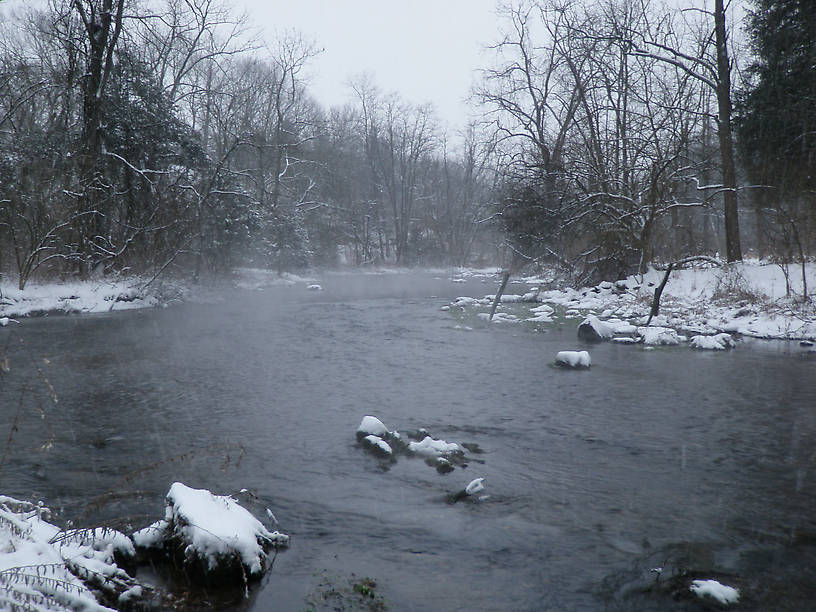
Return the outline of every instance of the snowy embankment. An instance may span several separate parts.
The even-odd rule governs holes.
[[[150,308],[188,300],[197,301],[209,301],[213,300],[211,287],[186,285],[184,283],[139,277],[124,277],[116,279],[104,278],[80,281],[29,282],[23,291],[19,289],[14,279],[0,279],[0,326],[20,317],[48,314],[98,313],[130,309]],[[243,268],[235,271],[230,285],[240,289],[261,290],[268,287],[302,285],[313,291],[323,289],[311,278],[268,270]]]
[[[779,266],[753,260],[721,267],[706,265],[672,271],[661,298],[659,314],[648,325],[661,331],[645,331],[655,290],[666,272],[652,269],[645,274],[614,282],[603,282],[594,287],[544,290],[541,286],[552,283],[549,279],[530,277],[515,281],[528,285],[523,294],[503,294],[497,313],[501,322],[551,322],[557,309],[568,319],[583,319],[593,315],[600,324],[595,326],[604,340],[620,338],[624,342],[637,338],[651,344],[675,344],[692,338],[692,347],[724,349],[731,345],[719,334],[733,334],[766,339],[816,339],[816,306],[813,291],[816,287],[816,262],[806,265],[810,301],[802,303],[801,270],[791,268],[790,283],[794,294],[786,296],[785,276]],[[451,305],[462,308],[488,308],[494,297],[489,295],[481,299],[458,298]],[[527,317],[512,305],[519,302],[533,304]],[[692,337],[718,335],[716,342]],[[481,312],[476,316],[487,319],[487,312]]]
[[[48,522],[49,510],[39,505],[0,495],[0,608],[38,611],[71,610],[154,609],[154,593],[131,577],[120,565],[124,562],[131,566],[147,561],[170,561],[174,567],[186,569],[189,578],[198,578],[210,586],[214,582],[244,584],[249,580],[259,579],[269,567],[268,553],[270,549],[288,545],[288,536],[268,529],[246,509],[229,496],[217,496],[206,490],[193,489],[177,482],[172,485],[166,497],[165,518],[129,536],[110,528],[62,529]]]
[[[0,317],[11,318],[50,313],[94,313],[130,309],[153,307],[172,299],[181,297],[182,291],[174,287],[169,293],[166,285],[143,288],[148,279],[134,278],[110,281],[106,280],[40,283],[30,282],[23,291],[18,289],[16,284],[4,281],[0,283]]]

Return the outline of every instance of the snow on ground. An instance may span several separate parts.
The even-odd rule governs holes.
[[[715,580],[694,580],[689,589],[702,599],[711,598],[723,605],[727,605],[739,602],[739,591],[732,587],[724,585]]]
[[[91,612],[111,609],[99,604],[86,582],[107,591],[121,593],[120,597],[138,587],[124,571],[117,567],[113,557],[116,551],[128,555],[134,552],[132,543],[124,534],[108,529],[74,530],[63,531],[44,519],[49,515],[46,508],[0,495],[0,609],[16,609],[36,611],[83,610]]]
[[[672,272],[661,298],[660,314],[652,319],[649,326],[669,328],[681,333],[674,339],[668,333],[648,332],[648,339],[663,343],[683,340],[681,334],[711,336],[724,333],[771,339],[816,339],[816,262],[806,265],[810,303],[802,305],[801,269],[791,266],[790,283],[794,295],[786,297],[784,273],[778,265],[748,259],[744,262],[718,267],[705,264]],[[553,286],[552,278],[526,277],[515,281],[530,285],[520,298],[514,294],[502,298],[497,314],[505,312],[500,321],[514,320],[506,309],[512,308],[518,320],[547,323],[553,316],[539,310],[542,304],[555,308],[567,319],[583,317],[605,333],[598,334],[606,338],[609,325],[616,336],[634,335],[643,329],[648,317],[655,289],[662,280],[665,271],[651,269],[646,273],[615,282],[604,281],[595,287],[544,289]],[[491,295],[481,298],[461,297],[453,301],[451,306],[479,310],[492,304]],[[517,302],[536,302],[529,319],[519,314]]]
[[[29,282],[24,290],[19,290],[16,284],[5,281],[0,282],[0,316],[5,317],[20,317],[33,314],[53,312],[76,313],[91,313],[140,308],[156,307],[160,302],[157,292],[158,287],[152,287],[145,291],[141,289],[149,279],[133,278],[108,281],[83,281],[45,283]]]

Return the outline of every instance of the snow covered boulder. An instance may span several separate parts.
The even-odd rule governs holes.
[[[586,351],[561,351],[557,353],[555,360],[555,365],[562,367],[576,369],[585,369],[591,367],[591,361],[589,353]]]
[[[267,553],[272,547],[288,546],[289,537],[276,531],[271,532],[254,516],[231,497],[215,495],[208,490],[191,488],[177,481],[166,495],[165,518],[134,534],[133,539],[138,547],[162,551],[182,564],[193,576],[202,578],[209,583],[241,583],[248,579],[259,579],[267,569]]]
[[[590,342],[599,342],[611,339],[614,334],[614,328],[594,315],[590,315],[578,326],[578,338]]]
[[[383,458],[391,458],[393,455],[393,449],[387,442],[380,437],[375,435],[367,435],[361,440],[361,444],[368,449],[374,454]]]
[[[690,345],[692,348],[709,350],[724,350],[732,348],[737,345],[729,333],[721,333],[712,336],[702,335],[695,335],[690,340]]]
[[[382,437],[390,432],[388,429],[376,416],[365,415],[357,429],[356,434],[358,441],[361,441],[368,436],[375,436]]]
[[[722,605],[726,605],[738,603],[739,599],[739,591],[732,587],[724,585],[715,580],[693,580],[690,590],[702,599],[708,599],[713,600]]]
[[[677,345],[688,340],[685,336],[679,334],[673,329],[665,327],[640,327],[637,331],[641,338],[641,342],[649,346],[672,346]]]
[[[425,436],[421,441],[413,441],[408,444],[408,451],[425,456],[436,457],[449,455],[455,453],[462,454],[463,452],[460,446],[455,443],[449,443],[443,440],[437,440],[429,436]]]

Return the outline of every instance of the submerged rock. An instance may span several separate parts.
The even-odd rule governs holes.
[[[485,490],[484,477],[479,477],[468,483],[465,488],[455,493],[448,498],[449,503],[456,503],[473,496]]]

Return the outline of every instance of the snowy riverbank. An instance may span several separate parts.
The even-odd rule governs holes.
[[[811,302],[801,303],[801,272],[799,268],[791,268],[792,295],[786,296],[785,276],[779,266],[754,260],[722,267],[707,265],[672,271],[662,295],[659,315],[652,319],[650,326],[672,328],[690,336],[728,333],[764,339],[813,340],[816,336],[816,308],[812,291],[816,286],[816,264],[809,263],[806,270]],[[633,276],[621,281],[601,283],[594,287],[551,289],[552,279],[537,277],[523,277],[510,281],[494,322],[551,322],[557,309],[568,319],[581,319],[592,314],[615,326],[628,325],[643,326],[648,318],[655,289],[663,279],[664,271],[650,269],[646,274]],[[479,308],[478,316],[485,320],[493,295],[477,300],[465,298],[453,303],[458,306]],[[473,277],[474,273],[462,271],[463,278]],[[529,311],[514,305],[523,303],[529,306]],[[517,293],[520,284],[524,289]]]
[[[151,565],[154,569],[169,564],[177,571],[181,568],[190,581],[199,581],[210,589],[216,584],[241,586],[260,579],[270,567],[269,553],[289,544],[289,536],[269,529],[249,511],[229,495],[215,495],[204,489],[194,489],[176,481],[167,493],[164,518],[129,535],[108,527],[62,529],[50,521],[50,511],[41,505],[0,495],[0,609],[25,610],[33,612],[138,610],[175,609],[161,594],[135,580],[128,572],[140,565]],[[274,516],[267,507],[266,514]]]
[[[758,338],[816,340],[816,305],[811,291],[809,303],[801,303],[801,268],[790,268],[790,283],[794,293],[787,297],[785,278],[780,266],[751,260],[722,268],[705,264],[672,272],[662,296],[660,314],[650,322],[650,326],[671,328],[689,336],[728,333]],[[551,322],[556,313],[568,319],[582,319],[590,314],[619,327],[622,323],[641,327],[647,320],[655,290],[663,278],[664,271],[651,269],[646,274],[633,276],[621,281],[601,283],[595,287],[557,288],[552,278],[532,276],[511,279],[493,322]],[[29,283],[25,290],[18,290],[12,278],[0,280],[0,320],[50,313],[93,313],[159,306],[181,301],[205,301],[214,297],[209,287],[160,280],[149,284],[145,278],[131,277],[80,282]],[[246,290],[258,290],[281,285],[319,289],[320,274],[296,275],[266,270],[245,268],[236,270],[227,282],[230,287]],[[499,269],[426,270],[431,274],[448,275],[454,283],[477,279],[487,286],[499,282]],[[463,298],[453,304],[476,308],[478,318],[487,319],[492,296],[487,295],[482,298]],[[816,262],[806,266],[808,288],[816,288]],[[373,274],[398,274],[400,270],[367,270],[348,273]]]
[[[186,301],[207,301],[213,299],[212,286],[208,282],[197,285],[188,282],[138,277],[121,277],[81,281],[29,282],[24,290],[18,289],[16,279],[0,278],[0,320],[48,314],[65,314],[98,313],[132,309],[151,308]],[[231,287],[250,290],[282,285],[292,285],[314,283],[312,279],[291,274],[259,269],[238,269],[230,278],[219,280],[218,285],[226,283]]]

